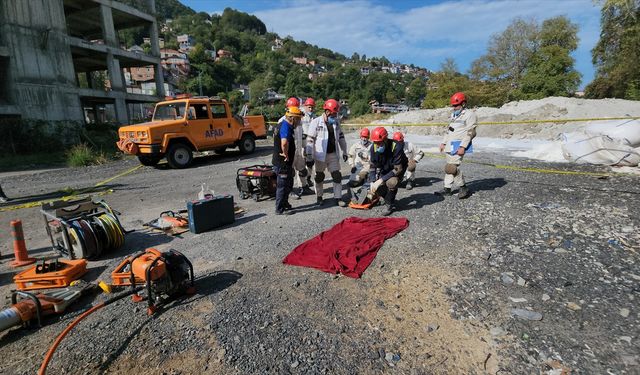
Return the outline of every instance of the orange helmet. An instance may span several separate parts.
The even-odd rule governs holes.
[[[291,97],[287,100],[286,105],[287,108],[292,107],[299,107],[300,103],[298,99],[295,97]]]
[[[400,142],[403,142],[404,140],[404,135],[400,132],[394,132],[393,136],[393,140]]]
[[[313,98],[309,97],[305,100],[304,105],[305,106],[310,106],[315,107],[315,100]]]
[[[369,139],[370,137],[370,132],[368,128],[363,128],[360,132],[360,136],[361,138],[365,138]]]
[[[381,142],[386,140],[388,136],[388,134],[387,130],[383,127],[376,127],[373,131],[371,137],[371,141],[376,142]]]
[[[334,99],[329,99],[327,100],[326,100],[323,106],[324,111],[325,110],[329,110],[332,113],[338,113],[340,106],[338,102]]]
[[[461,105],[461,104],[466,102],[466,97],[464,93],[460,92],[456,92],[450,99],[450,103],[452,106],[456,106]]]

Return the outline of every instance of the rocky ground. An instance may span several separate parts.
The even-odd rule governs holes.
[[[411,226],[388,241],[360,280],[326,274],[316,270],[282,265],[281,261],[295,246],[349,216],[377,217],[380,210],[360,211],[336,207],[313,208],[314,196],[291,201],[297,210],[293,216],[274,216],[274,201],[237,201],[247,212],[232,225],[199,235],[187,233],[175,238],[143,232],[142,225],[165,210],[183,208],[185,200],[195,198],[203,182],[219,193],[232,192],[236,198],[235,173],[239,167],[270,160],[270,148],[264,143],[253,156],[228,155],[199,158],[195,166],[185,170],[142,168],[102,186],[103,198],[122,214],[121,219],[126,229],[133,229],[124,248],[91,264],[85,280],[109,280],[110,271],[127,254],[152,246],[162,249],[174,248],[187,255],[196,266],[197,294],[173,303],[149,318],[143,305],[124,299],[89,316],[63,341],[51,363],[48,373],[83,374],[103,373],[194,374],[385,374],[529,374],[534,373],[635,374],[640,372],[639,286],[640,206],[638,177],[616,173],[606,177],[541,173],[492,167],[488,164],[609,173],[608,168],[541,163],[478,151],[462,166],[474,195],[464,201],[432,195],[441,185],[443,160],[431,154],[418,165],[418,186],[411,191],[400,190],[398,216],[408,217]],[[85,188],[137,165],[135,160],[128,159],[108,165],[1,176],[3,189],[21,203],[61,195],[60,190]],[[106,297],[100,296],[81,299],[68,314],[47,319],[42,329],[11,329],[0,334],[0,374],[34,374],[53,339],[81,310]],[[0,212],[2,244],[0,271],[0,294],[8,296],[13,288],[8,220],[21,218],[31,255],[48,256],[48,239],[37,207]]]

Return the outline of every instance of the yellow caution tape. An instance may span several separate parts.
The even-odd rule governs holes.
[[[551,123],[583,122],[593,121],[614,120],[633,120],[640,119],[640,117],[609,117],[607,118],[584,118],[562,119],[523,120],[505,121],[496,121],[478,122],[478,125],[511,125],[528,124]],[[421,127],[442,126],[450,125],[448,122],[431,122],[429,123],[405,123],[383,124],[374,124],[370,123],[366,124],[355,124],[345,123],[340,125],[344,127],[365,127],[378,125],[379,126],[410,127],[417,126]],[[266,122],[269,124],[277,124],[277,122]]]
[[[61,200],[64,201],[68,201],[73,199],[77,199],[79,195],[91,192],[93,195],[101,196],[113,193],[113,189],[110,189],[94,193],[93,190],[97,187],[102,186],[116,179],[132,173],[142,167],[142,165],[138,165],[117,175],[96,183],[93,187],[86,188],[71,192],[71,193],[62,197],[32,202],[4,207],[0,207],[0,212],[10,211],[41,206],[43,204]]]

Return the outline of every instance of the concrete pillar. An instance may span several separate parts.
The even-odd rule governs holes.
[[[120,95],[115,95],[115,105],[116,119],[120,124],[124,124],[128,123],[128,116],[125,99],[126,92],[122,70],[120,67],[119,60],[115,58],[112,53],[108,53],[107,58],[107,62],[109,78],[111,85],[111,90]]]
[[[162,68],[161,64],[156,64],[155,67],[154,72],[154,76],[156,87],[156,92],[157,96],[159,96],[163,97],[166,95],[164,85],[164,81]]]
[[[100,5],[101,21],[101,25],[103,37],[105,44],[114,47],[119,47],[118,42],[117,35],[115,31],[112,12],[112,9],[108,6],[102,4]]]
[[[114,91],[120,91],[124,92],[124,80],[122,70],[120,67],[119,60],[115,58],[112,53],[107,53],[107,63],[109,78],[111,85],[111,89]]]

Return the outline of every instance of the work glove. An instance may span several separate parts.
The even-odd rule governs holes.
[[[342,157],[342,158],[344,162],[347,162],[348,158],[348,155],[347,154],[343,154]]]
[[[351,172],[352,174],[356,172],[357,168],[355,166],[351,168]]]
[[[381,178],[377,180],[372,184],[371,185],[371,192],[375,193],[378,189],[384,182]]]

